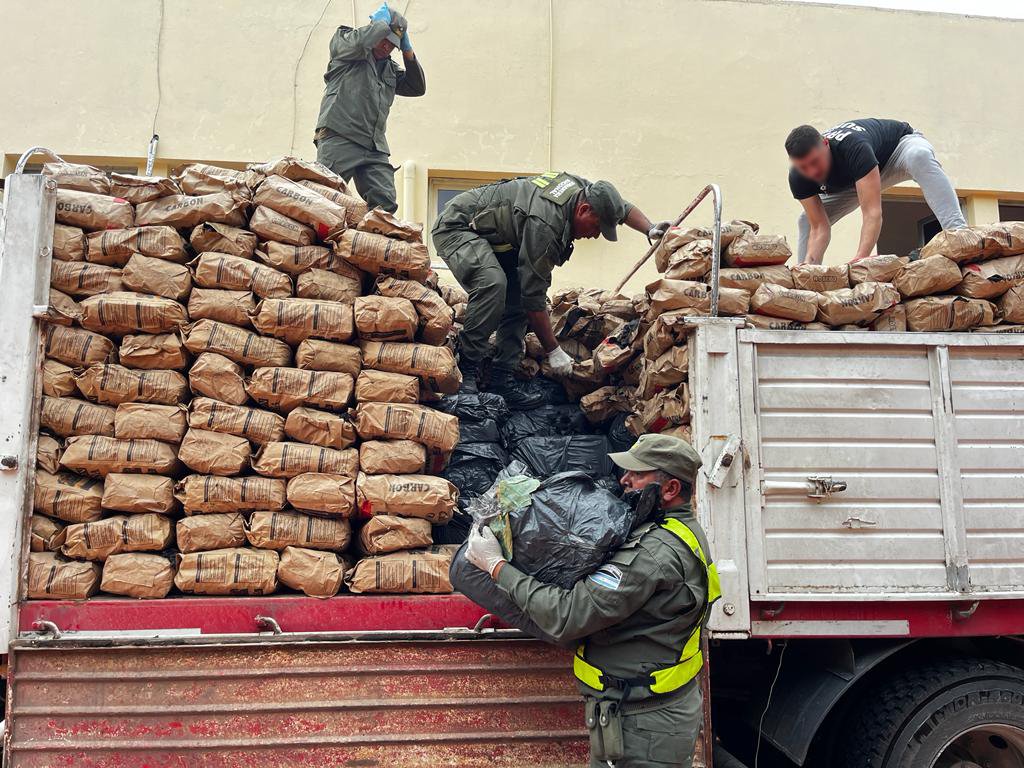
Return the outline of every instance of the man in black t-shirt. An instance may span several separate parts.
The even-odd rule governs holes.
[[[929,206],[944,229],[955,229],[967,226],[955,190],[936,158],[933,146],[906,122],[886,119],[865,118],[847,121],[822,134],[807,124],[792,130],[784,143],[792,163],[789,178],[792,195],[803,204],[804,211],[799,218],[798,262],[820,264],[830,241],[832,224],[860,206],[863,219],[859,244],[853,260],[869,257],[876,247],[882,223],[881,191],[911,179],[919,185]]]

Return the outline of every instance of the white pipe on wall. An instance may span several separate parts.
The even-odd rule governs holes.
[[[408,220],[413,220],[415,209],[416,164],[413,162],[404,162],[402,168],[402,198],[401,211],[402,217]],[[432,222],[424,221],[425,226],[429,228]],[[429,218],[429,211],[426,217]]]

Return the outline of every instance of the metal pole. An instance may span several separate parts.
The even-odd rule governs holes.
[[[30,158],[37,153],[46,155],[48,159],[53,162],[63,162],[62,158],[51,150],[40,146],[36,146],[27,150],[22,154],[17,162],[14,172],[16,174],[22,174],[27,163]]]
[[[710,313],[711,317],[717,317],[719,312],[720,272],[720,262],[721,256],[720,251],[721,237],[722,201],[720,189],[717,184],[710,184],[704,191],[711,191],[713,198],[714,218],[712,238],[711,299]]]
[[[159,135],[154,133],[150,140],[148,148],[145,175],[148,176],[152,175],[159,139]]]

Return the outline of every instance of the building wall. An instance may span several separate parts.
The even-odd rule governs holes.
[[[409,14],[411,39],[427,73],[427,97],[397,100],[388,131],[395,164],[407,167],[398,180],[404,216],[429,220],[428,178],[471,173],[515,174],[558,168],[612,181],[653,219],[674,217],[707,182],[722,185],[726,217],[752,219],[794,241],[799,206],[788,193],[783,140],[790,127],[806,121],[822,128],[858,115],[904,118],[929,136],[976,222],[998,217],[998,199],[1020,199],[1024,190],[1024,155],[1015,151],[1024,105],[1015,65],[1024,22],[747,0],[514,0],[395,0]],[[0,81],[0,148],[7,173],[23,149],[38,143],[65,155],[110,162],[143,158],[153,128],[160,135],[158,173],[183,160],[244,163],[290,152],[314,158],[311,136],[319,105],[328,40],[337,24],[363,24],[378,0],[94,0],[7,0],[0,32],[5,74]],[[556,284],[612,285],[646,249],[642,236],[628,232],[617,244],[585,243],[556,275]],[[847,260],[855,250],[859,216],[837,226],[828,260]],[[710,213],[703,207],[692,218],[706,224]],[[630,287],[640,287],[648,269]]]

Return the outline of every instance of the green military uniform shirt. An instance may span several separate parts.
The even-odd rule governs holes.
[[[545,310],[554,267],[564,264],[570,258],[573,248],[572,219],[579,193],[590,183],[583,178],[564,173],[553,172],[536,177],[509,180],[477,188],[458,195],[449,202],[433,228],[435,244],[447,232],[470,231],[488,241],[506,272],[513,267],[518,274],[522,308],[527,312]],[[632,206],[626,202],[626,215]],[[510,265],[505,259],[516,259]]]
[[[708,593],[708,573],[696,555],[677,536],[654,523],[642,525],[600,569],[568,590],[544,583],[505,563],[497,576],[497,584],[544,631],[559,643],[587,639],[586,659],[606,673],[621,678],[634,678],[677,662],[684,644],[705,611]],[[676,517],[692,530],[704,552],[710,552],[704,533],[688,505],[665,511],[665,518]],[[581,684],[584,695],[619,699],[622,690],[610,687],[600,694]],[[629,700],[650,697],[650,691],[633,689]]]
[[[373,56],[371,49],[391,32],[386,22],[378,21],[357,29],[340,26],[330,42],[330,60],[324,79],[326,83],[316,130],[326,128],[338,135],[367,149],[390,154],[385,132],[390,109],[396,95],[405,96],[422,96],[425,92],[425,75],[417,59],[409,61],[407,70],[403,70],[389,57],[378,62]]]

